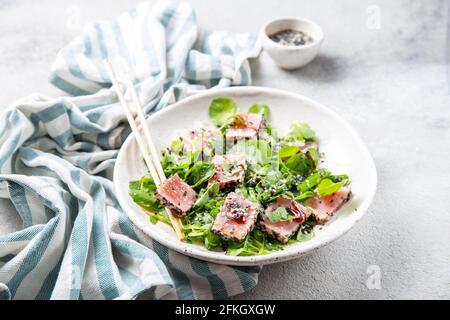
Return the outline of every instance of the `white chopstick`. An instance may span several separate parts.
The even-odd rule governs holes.
[[[158,157],[158,153],[156,150],[148,125],[146,125],[146,120],[144,115],[142,106],[133,85],[126,66],[122,69],[125,71],[127,85],[131,90],[133,100],[136,108],[135,107],[140,122],[142,125],[143,131],[149,146],[151,156],[155,167],[161,181],[162,182],[166,181],[166,177]]]
[[[159,187],[161,183],[165,181],[166,178],[162,167],[148,127],[146,123],[142,108],[125,66],[123,64],[121,68],[124,68],[128,86],[131,91],[133,100],[140,122],[140,124],[143,129],[150,154],[149,153],[133,116],[124,97],[123,93],[112,66],[107,60],[104,60],[104,64],[117,94],[120,102],[124,108],[125,114],[132,130],[135,135],[136,141],[156,186]],[[180,240],[184,239],[184,234],[182,230],[183,226],[181,220],[172,213],[170,209],[165,208],[175,232]]]

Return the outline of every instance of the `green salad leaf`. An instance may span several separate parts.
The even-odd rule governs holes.
[[[317,167],[318,164],[320,159],[320,155],[316,148],[311,147],[307,149],[307,154],[313,162],[315,167]]]
[[[135,203],[136,203],[145,209],[155,211],[160,211],[161,208],[159,202],[149,193],[145,191],[141,190],[134,189],[130,189],[129,194]]]
[[[310,127],[307,123],[296,123],[296,122],[291,125],[291,130],[289,134],[289,136],[290,136],[298,140],[303,140],[309,142],[313,142],[317,140],[316,137],[315,132]]]
[[[332,175],[328,170],[324,169],[318,169],[313,172],[305,179],[301,183],[297,185],[297,190],[301,193],[294,198],[298,201],[303,201],[313,196],[317,193],[319,196],[323,196],[331,194],[339,190],[340,188],[348,183],[348,175]]]
[[[211,120],[215,125],[219,127],[225,124],[236,114],[237,110],[236,104],[232,99],[225,97],[214,98],[211,103],[209,107],[209,111],[208,113]]]
[[[201,243],[209,250],[211,250],[222,245],[223,240],[211,231],[211,226],[223,203],[223,196],[222,198],[218,196],[219,192],[219,183],[214,183],[207,188],[201,191],[197,201],[194,206],[193,211],[184,218],[183,223],[183,230],[188,241]]]
[[[216,197],[219,192],[219,183],[216,182],[212,184],[209,187],[202,191],[200,193],[194,205],[195,210],[196,209],[204,207],[206,203],[207,203],[211,200],[209,199]]]
[[[285,165],[292,173],[304,176],[306,176],[315,168],[314,164],[311,159],[306,156],[305,154],[301,153],[297,153],[289,158],[285,163]]]
[[[153,193],[157,190],[153,180],[150,176],[146,175],[139,180],[129,182],[129,194],[133,200],[135,202],[143,208],[147,210],[155,211],[156,212],[161,211],[162,207],[159,203],[154,197]]]
[[[152,177],[150,176],[152,175],[146,175],[141,178],[139,182],[140,182],[140,190],[142,190],[146,192],[151,193],[155,192],[157,189]],[[130,188],[131,190],[131,187]]]
[[[182,139],[178,138],[172,141],[170,145],[170,148],[174,153],[179,154],[183,151],[183,143]]]
[[[289,158],[293,156],[299,152],[300,150],[301,149],[297,146],[286,145],[286,146],[281,147],[278,154],[281,159]]]
[[[220,246],[222,242],[222,239],[218,235],[214,233],[209,229],[206,233],[206,234],[204,238],[204,243],[205,247],[209,250],[211,250]]]
[[[314,172],[304,180],[297,186],[297,189],[302,192],[305,192],[309,190],[314,190],[317,185],[321,182],[323,178],[327,177],[331,174],[327,171],[322,169],[320,169]]]
[[[272,222],[276,222],[287,221],[292,220],[298,218],[295,216],[290,214],[286,207],[280,206],[269,214],[267,215],[268,219]]]
[[[293,199],[297,200],[295,201],[299,201],[301,202],[306,200],[314,196],[315,195],[314,192],[310,191],[307,191],[302,193]]]
[[[248,112],[251,113],[262,114],[266,120],[268,120],[270,115],[270,109],[266,104],[260,103],[254,103],[249,107]]]
[[[267,141],[255,139],[248,140],[240,140],[231,148],[230,153],[235,155],[242,156],[249,162],[254,164],[258,163],[262,164],[270,162],[272,158],[272,149],[270,145]]]
[[[228,241],[226,244],[227,248],[226,253],[227,255],[238,256],[250,256],[255,255],[266,254],[276,250],[283,250],[283,244],[275,240],[270,239],[260,230],[255,228],[246,238],[244,241],[240,242]]]
[[[260,181],[253,187],[248,186],[248,192],[251,199],[255,199],[262,204],[266,204],[272,201],[276,200],[276,198],[282,194],[286,194],[291,188],[293,184],[294,180],[293,176],[289,175],[284,176],[280,171],[270,171],[266,175],[261,177]]]
[[[209,162],[199,161],[186,171],[184,176],[184,180],[194,188],[195,188],[208,181],[215,173],[215,165]]]
[[[317,191],[320,196],[324,196],[332,194],[340,190],[346,183],[346,181],[334,182],[330,179],[326,178],[327,179],[323,179],[317,187]]]
[[[155,199],[154,194],[156,187],[152,179],[148,176],[144,176],[139,180],[129,182],[129,194],[133,201],[141,207],[143,208],[152,223],[156,223],[160,221],[170,225],[170,221],[168,217],[160,203]]]
[[[315,235],[314,231],[312,230],[308,232],[303,232],[302,229],[300,229],[297,234],[295,238],[297,242],[303,242],[311,240]]]

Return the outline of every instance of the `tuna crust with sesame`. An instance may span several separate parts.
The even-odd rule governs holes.
[[[162,205],[170,209],[176,215],[180,217],[185,215],[193,206],[196,200],[196,193],[187,183],[180,179],[177,173],[168,179],[160,185],[155,196],[156,199],[161,202]]]
[[[216,217],[212,226],[211,230],[223,238],[226,239],[240,242],[244,240],[254,226],[261,208],[260,204],[252,202],[240,196],[233,192],[232,192],[227,195],[224,203],[221,208],[219,213]]]

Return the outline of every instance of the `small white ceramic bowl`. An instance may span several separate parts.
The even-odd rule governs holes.
[[[264,49],[275,62],[280,67],[284,69],[294,69],[299,68],[309,63],[314,59],[318,52],[324,39],[324,34],[320,26],[313,22],[304,18],[286,17],[272,20],[265,24],[261,32],[262,43]],[[272,35],[287,29],[302,31],[310,36],[314,42],[303,45],[292,45],[290,46],[277,43],[268,37]]]

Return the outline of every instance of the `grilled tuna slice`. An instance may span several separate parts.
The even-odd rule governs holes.
[[[236,119],[231,128],[227,129],[226,138],[228,140],[241,139],[252,138],[256,136],[258,132],[263,126],[263,115],[259,114],[249,113],[241,113],[236,116]]]
[[[222,206],[220,211],[216,217],[211,229],[215,233],[223,238],[240,242],[244,240],[248,234],[253,228],[260,210],[261,210],[261,206],[242,197],[231,191],[227,196],[223,205]]]
[[[349,200],[351,196],[351,192],[350,188],[346,187],[342,187],[340,190],[330,195],[320,197],[316,195],[316,196],[307,200],[306,205],[312,209],[312,217],[317,223],[324,224],[329,221],[335,212],[344,204]]]
[[[244,160],[232,155],[217,155],[213,157],[212,162],[215,166],[216,174],[210,179],[210,183],[219,182],[220,186],[220,189],[225,189],[234,186],[243,182],[245,175],[245,171],[247,167],[245,160]]]
[[[195,191],[176,174],[168,179],[163,183],[159,187],[155,196],[156,199],[161,202],[161,204],[170,209],[176,215],[180,217],[186,214],[193,206],[196,200],[196,195]]]
[[[278,198],[276,202],[267,207],[263,215],[262,220],[258,221],[257,225],[260,229],[278,240],[283,243],[287,243],[290,238],[296,233],[302,223],[306,221],[311,213],[310,210],[293,200],[282,198]],[[278,221],[276,222],[270,221],[268,217],[270,213],[280,207],[285,207],[290,214],[297,216],[297,218],[291,220],[285,221]]]

